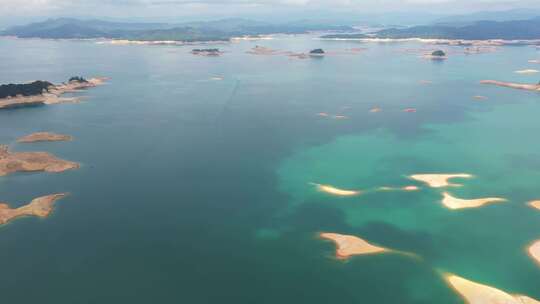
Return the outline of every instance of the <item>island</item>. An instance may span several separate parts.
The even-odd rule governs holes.
[[[49,132],[36,132],[18,139],[17,142],[22,143],[31,143],[35,142],[52,141],[70,141],[74,138],[68,135],[57,134]]]
[[[435,50],[429,54],[425,54],[423,57],[428,59],[437,60],[442,60],[447,59],[447,55],[446,54],[443,50]]]
[[[0,176],[4,176],[10,174],[18,172],[31,172],[42,171],[55,173],[62,172],[73,169],[79,168],[79,164],[77,163],[60,159],[48,153],[44,152],[10,152],[7,145],[0,145]]]
[[[540,200],[536,200],[528,202],[528,205],[533,208],[540,210]]]
[[[481,207],[484,205],[492,203],[503,202],[507,200],[503,198],[494,197],[474,199],[461,199],[454,197],[447,192],[444,192],[442,201],[443,205],[449,209],[455,210],[457,209],[474,208]]]
[[[436,188],[452,186],[463,186],[460,184],[453,184],[449,183],[449,179],[460,178],[472,178],[472,175],[463,173],[458,174],[415,174],[408,177],[411,179],[426,183],[431,187]]]
[[[513,295],[493,287],[468,280],[453,274],[444,274],[445,281],[458,293],[462,296],[466,303],[471,304],[540,304],[540,301],[534,299],[524,295]]]
[[[336,257],[339,259],[346,259],[354,255],[364,255],[385,253],[390,251],[389,249],[373,245],[362,239],[358,237],[350,235],[346,235],[334,233],[328,233],[324,232],[319,234],[320,237],[327,240],[333,241],[337,247],[336,250]]]
[[[108,79],[103,77],[87,79],[79,76],[69,78],[68,82],[57,85],[52,84],[51,82],[38,80],[30,83],[22,84],[14,84],[0,85],[0,110],[5,109],[10,109],[43,105],[47,105],[68,102],[78,102],[79,98],[60,98],[63,93],[74,92],[103,84]]]
[[[309,52],[309,55],[312,56],[318,57],[323,56],[325,55],[325,51],[323,49],[319,48],[315,49],[314,49]]]
[[[516,89],[527,90],[533,91],[540,92],[540,82],[536,84],[523,84],[517,83],[505,82],[493,80],[483,80],[479,82],[482,84],[498,85],[497,86],[507,87]]]
[[[341,189],[328,185],[313,183],[309,183],[312,185],[316,186],[317,190],[319,191],[338,196],[356,196],[361,194],[361,191],[355,190],[349,190]]]
[[[191,52],[192,54],[202,56],[211,56],[211,57],[215,56],[219,56],[223,53],[217,48],[208,48],[206,49],[193,49]]]
[[[5,224],[14,219],[24,216],[35,216],[43,218],[48,216],[52,211],[54,207],[55,202],[63,197],[67,196],[67,193],[60,193],[39,197],[34,199],[28,204],[18,208],[13,209],[9,207],[8,203],[0,203],[0,225]]]
[[[540,267],[540,240],[535,240],[528,248],[528,252],[531,258],[533,258]]]

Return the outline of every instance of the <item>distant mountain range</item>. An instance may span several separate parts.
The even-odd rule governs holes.
[[[348,34],[335,34],[322,36],[322,38],[337,38],[346,39],[369,38],[369,37],[398,39],[403,38],[447,39],[481,40],[494,39],[517,40],[525,40],[540,39],[540,16],[532,19],[524,20],[500,21],[502,22],[492,21],[478,21],[468,25],[462,26],[440,25],[436,24],[434,25],[416,26],[408,28],[396,28],[386,29],[366,35],[360,33]]]
[[[84,20],[69,18],[58,18],[22,26],[11,27],[0,33],[4,36],[14,36],[22,38],[76,39],[105,38],[151,41],[164,40],[187,41],[223,41],[238,36],[283,33],[291,34],[304,33],[312,31],[352,31],[352,27],[346,26],[322,24],[306,21],[275,24],[244,19],[226,19],[215,21],[171,24],[165,23],[127,23],[96,20]]]

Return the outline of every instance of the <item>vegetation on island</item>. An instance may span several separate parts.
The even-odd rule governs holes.
[[[74,77],[70,77],[68,81],[69,82],[88,83],[88,80],[87,80],[81,76],[72,76]]]
[[[54,85],[50,82],[44,81],[38,81],[40,80],[25,84],[10,84],[0,85],[0,98],[15,97],[20,95],[25,96],[30,96],[42,94],[44,92],[48,92],[49,88]]]
[[[435,50],[437,51],[433,51],[431,54],[431,56],[441,57],[445,57],[446,55],[447,54],[443,51],[441,50]]]
[[[315,55],[321,55],[325,54],[324,50],[320,48],[316,48],[318,49],[314,49],[310,51],[310,54]]]

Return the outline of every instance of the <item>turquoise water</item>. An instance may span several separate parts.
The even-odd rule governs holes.
[[[515,70],[536,67],[526,61],[540,57],[539,51],[529,47],[504,47],[494,53],[468,56],[455,54],[444,62],[430,62],[401,50],[424,47],[419,44],[362,44],[354,42],[320,41],[299,35],[264,41],[216,45],[227,52],[217,59],[189,55],[190,47],[101,45],[89,42],[0,39],[0,84],[38,79],[60,82],[73,75],[112,77],[108,84],[76,95],[86,95],[85,102],[0,112],[0,143],[9,144],[13,150],[47,151],[82,164],[81,169],[60,174],[18,174],[0,178],[0,200],[17,207],[38,196],[59,192],[71,192],[47,219],[23,218],[0,227],[1,298],[10,303],[119,303],[215,303],[459,303],[463,302],[441,279],[440,273],[446,271],[511,292],[526,294],[540,300],[540,269],[525,253],[524,246],[540,236],[540,214],[524,204],[540,197],[540,144],[538,140],[539,94],[477,84],[482,78],[537,83],[537,76],[514,74]],[[331,184],[337,187],[367,189],[414,184],[405,176],[423,172],[467,172],[476,176],[450,191],[458,197],[504,196],[509,202],[453,212],[440,205],[440,191],[424,187],[418,192],[371,192],[355,198],[336,198],[316,192],[310,182]],[[421,260],[399,255],[356,257],[346,262],[334,260],[334,246],[315,237],[320,230],[357,235],[378,244],[420,255]],[[282,56],[257,56],[244,53],[257,44],[285,50],[302,51],[317,47],[336,51],[354,47],[367,48],[359,54],[332,55],[322,59],[298,60]],[[74,142],[15,144],[16,137],[43,130],[73,135]],[[320,112],[350,117],[342,121],[315,115]],[[473,95],[485,95],[490,99],[478,102]],[[401,112],[408,107],[418,108],[416,113]],[[372,107],[381,107],[381,113],[368,113]],[[420,85],[419,80],[431,80],[434,84]],[[210,80],[223,75],[223,81]]]

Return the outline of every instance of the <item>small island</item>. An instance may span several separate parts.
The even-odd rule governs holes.
[[[442,201],[443,205],[449,209],[456,210],[456,209],[475,208],[481,207],[487,204],[501,202],[507,201],[503,198],[494,197],[475,199],[461,199],[454,197],[447,192],[444,192]]]
[[[61,95],[68,92],[74,92],[103,84],[107,78],[94,78],[88,79],[78,76],[69,78],[68,82],[57,85],[52,84],[51,82],[38,80],[30,83],[22,84],[14,84],[0,85],[0,110],[5,109],[11,109],[25,107],[37,106],[79,101],[79,98],[60,98]]]
[[[531,258],[533,258],[540,267],[540,240],[535,240],[528,248],[528,252]]]
[[[35,172],[40,171],[56,173],[62,172],[73,169],[79,168],[79,164],[77,163],[60,159],[46,152],[10,152],[7,145],[0,145],[0,176],[4,176],[10,174],[18,172]]]
[[[3,225],[16,218],[24,216],[35,216],[43,218],[48,216],[54,208],[54,203],[58,200],[66,196],[68,193],[61,193],[39,197],[33,200],[28,204],[18,208],[13,209],[9,207],[8,203],[0,203],[0,225]]]
[[[200,56],[207,56],[212,57],[219,56],[223,53],[217,48],[208,48],[204,49],[193,49],[191,52],[192,54]]]
[[[337,196],[356,196],[361,194],[361,191],[355,190],[349,190],[341,189],[334,187],[330,185],[319,184],[313,183],[309,183],[315,186],[317,186],[316,187],[318,191],[323,192]]]
[[[391,250],[385,248],[373,245],[362,239],[358,237],[350,235],[346,235],[334,233],[320,233],[319,235],[321,238],[329,240],[334,242],[337,247],[336,252],[336,257],[339,259],[346,259],[354,255],[359,255],[378,254],[388,252]]]
[[[447,54],[442,50],[436,50],[429,54],[424,55],[424,58],[435,60],[442,60],[447,59]]]
[[[22,137],[17,140],[18,143],[26,143],[41,142],[48,141],[52,142],[57,141],[70,141],[74,138],[68,135],[57,134],[49,132],[37,132],[26,136]]]
[[[503,304],[501,303],[510,304],[540,304],[540,302],[527,296],[509,294],[503,291],[490,286],[471,281],[455,275],[453,274],[445,274],[444,277],[445,281],[458,293],[463,297],[466,303],[471,304]]]
[[[435,188],[445,187],[452,186],[461,186],[461,184],[452,184],[448,181],[451,179],[458,178],[472,178],[472,175],[463,173],[458,174],[415,174],[408,177],[412,179],[418,181],[423,182],[429,185],[430,187]]]
[[[319,48],[315,49],[314,49],[309,52],[309,55],[312,56],[316,57],[320,57],[325,55],[325,51],[323,49]]]
[[[516,89],[527,90],[533,91],[540,92],[540,82],[536,84],[523,84],[517,83],[505,82],[493,80],[483,80],[479,82],[482,84],[498,85],[497,86],[507,87]]]

